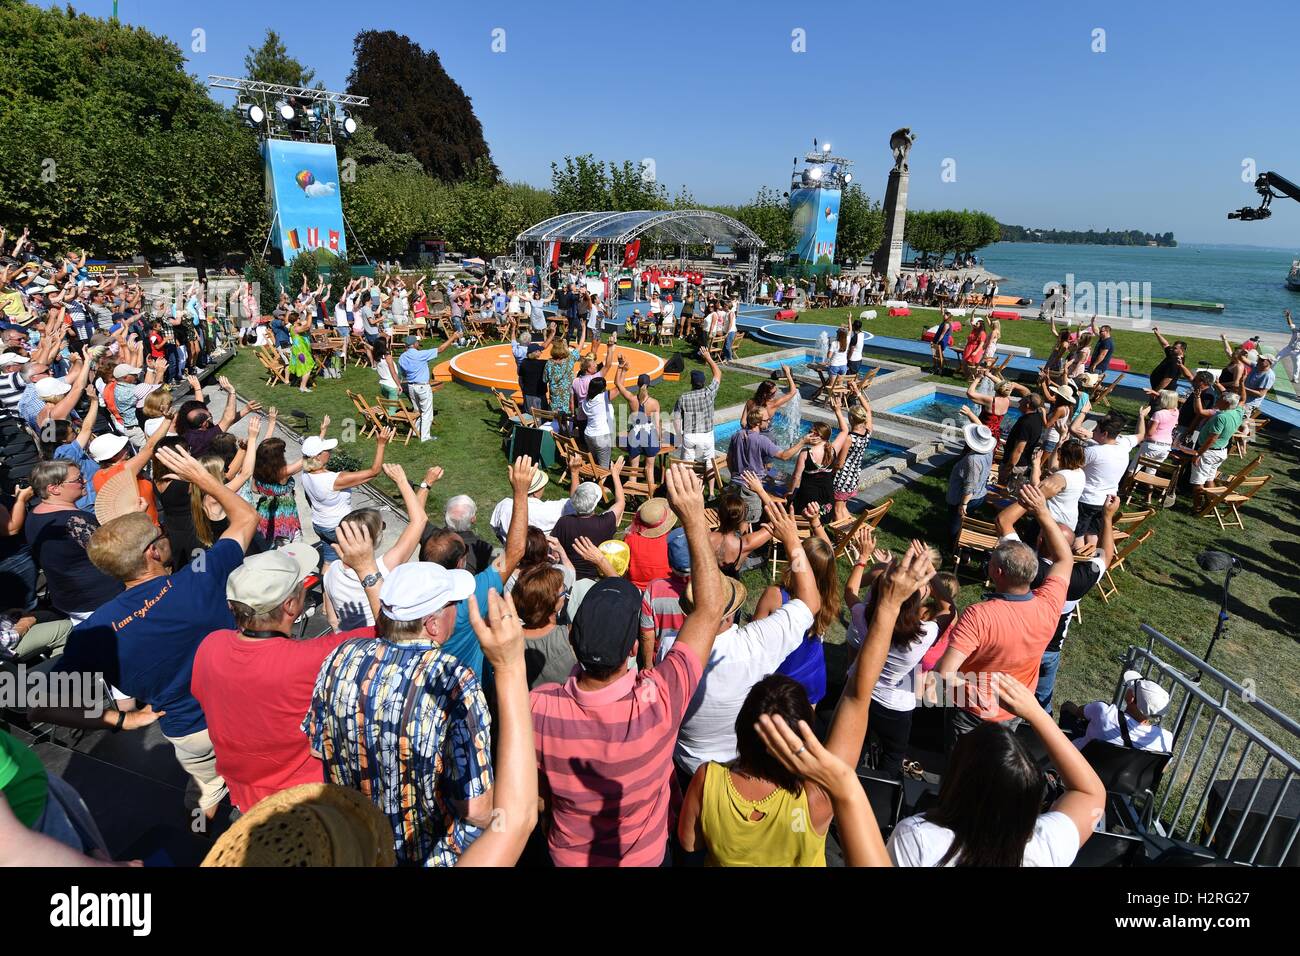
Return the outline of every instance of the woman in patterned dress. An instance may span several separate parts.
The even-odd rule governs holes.
[[[552,345],[550,358],[546,363],[545,374],[551,410],[568,421],[572,415],[572,385],[577,359],[576,354],[570,352],[568,343],[563,340],[557,340]]]
[[[836,468],[832,483],[834,499],[834,522],[846,520],[850,517],[847,502],[857,494],[863,458],[869,445],[873,426],[873,419],[870,403],[854,382],[853,387],[858,403],[848,414],[848,429],[842,429],[836,440],[837,448]],[[841,410],[837,407],[836,411],[843,421]]]
[[[252,482],[253,492],[259,517],[258,532],[272,547],[301,538],[302,532],[296,497],[296,485],[292,477],[302,469],[302,459],[290,465],[285,462],[285,442],[273,436],[257,446]]]

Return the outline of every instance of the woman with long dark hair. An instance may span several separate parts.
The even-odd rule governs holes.
[[[1044,743],[1049,761],[1057,768],[1066,791],[1042,814],[1047,782],[1044,772],[1007,723],[986,722],[957,740],[940,787],[938,805],[927,812],[901,820],[889,840],[888,849],[895,866],[1070,866],[1104,811],[1106,795],[1103,784],[1088,762],[1037,702],[1032,690],[1005,674],[991,674],[991,687],[1007,710],[1030,725]]]

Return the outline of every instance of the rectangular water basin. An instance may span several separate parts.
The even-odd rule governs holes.
[[[887,459],[895,457],[906,457],[907,448],[888,442],[873,438],[869,445],[862,462],[863,471]],[[718,453],[724,453],[728,450],[731,439],[740,428],[739,419],[717,425],[714,430],[715,446]],[[796,459],[787,461],[773,460],[769,468],[769,473],[786,479],[793,475]],[[783,414],[779,412],[773,418],[772,431],[781,435],[788,435],[788,424]],[[801,421],[799,435],[805,435],[811,430],[813,422],[805,419]],[[832,439],[836,431],[832,425]]]
[[[965,404],[978,413],[978,408],[968,398],[935,391],[930,395],[924,396],[890,408],[882,408],[880,411],[938,424],[948,421],[954,421],[964,426],[968,421],[960,410]],[[1002,431],[1005,435],[1020,416],[1019,410],[1013,406],[1003,418]]]

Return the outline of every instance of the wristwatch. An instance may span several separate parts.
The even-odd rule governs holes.
[[[426,481],[422,481],[419,486],[420,489],[427,490],[431,488],[430,483]]]
[[[378,584],[383,578],[383,574],[377,571],[367,575],[361,579],[361,584],[363,588],[368,589]]]

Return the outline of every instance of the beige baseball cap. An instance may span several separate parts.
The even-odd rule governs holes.
[[[294,591],[319,565],[320,555],[316,548],[301,542],[295,542],[274,550],[246,557],[242,565],[234,570],[228,577],[226,588],[226,599],[249,606],[255,613],[262,614],[272,610],[285,601]]]

